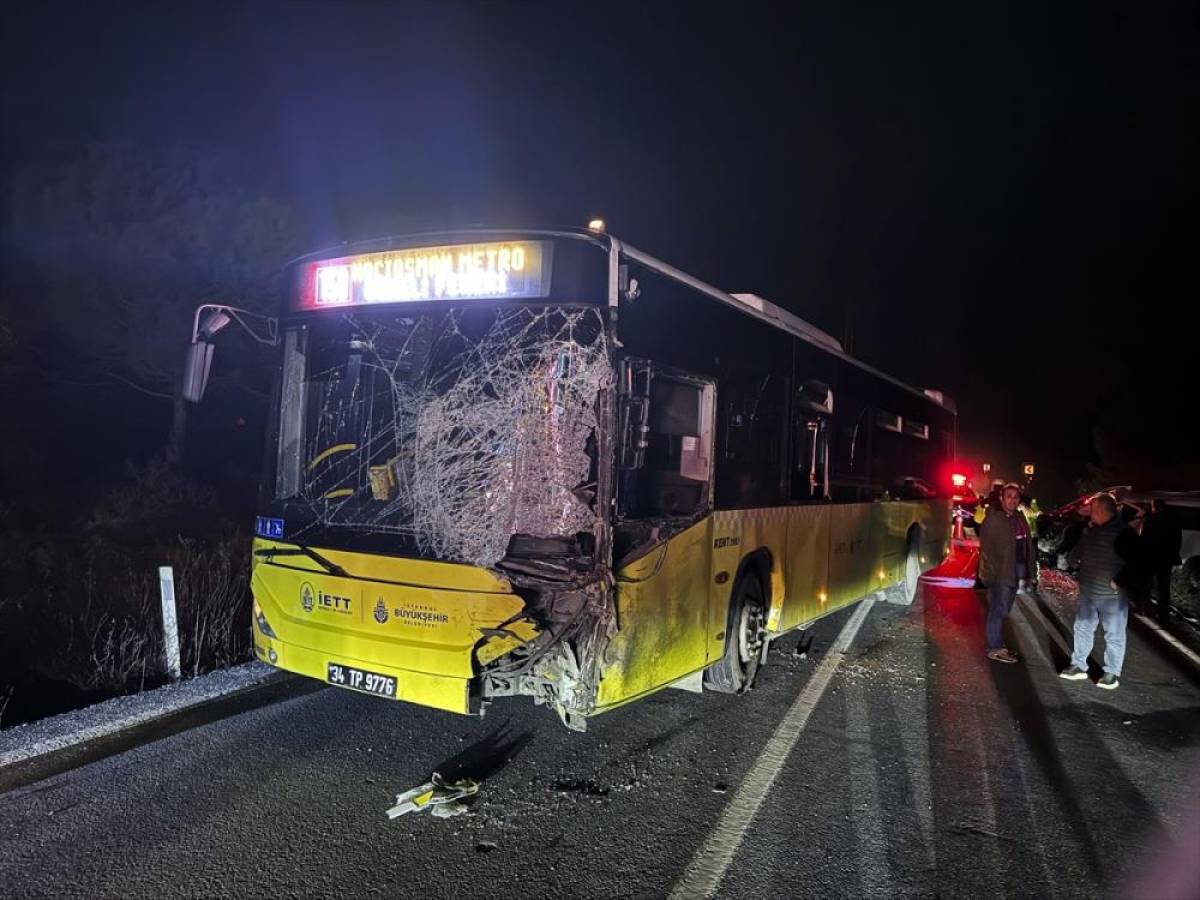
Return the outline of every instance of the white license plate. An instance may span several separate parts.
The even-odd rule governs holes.
[[[367,671],[329,661],[327,668],[327,682],[339,686],[362,692],[395,699],[396,694],[396,678]]]

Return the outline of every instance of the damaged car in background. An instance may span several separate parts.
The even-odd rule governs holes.
[[[1200,589],[1200,491],[1177,491],[1143,490],[1125,484],[1086,494],[1056,509],[1043,514],[1037,519],[1039,560],[1045,565],[1069,572],[1067,557],[1089,522],[1091,502],[1102,492],[1116,497],[1120,517],[1128,524],[1135,524],[1149,514],[1153,503],[1158,503],[1164,515],[1171,517],[1179,529],[1181,540],[1179,555],[1185,580],[1193,590]]]

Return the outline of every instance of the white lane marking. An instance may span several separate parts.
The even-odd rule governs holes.
[[[1158,623],[1139,613],[1131,611],[1131,615],[1145,626],[1180,652],[1194,664],[1200,666],[1200,656],[1185,645]]]
[[[752,821],[800,736],[875,601],[872,596],[862,601],[837,637],[811,678],[777,727],[700,850],[696,854],[669,896],[681,900],[711,896],[716,892]]]
[[[1200,667],[1200,656],[1185,645],[1158,623],[1141,614],[1130,610],[1130,616],[1137,619],[1148,629],[1170,644],[1194,664]],[[1073,648],[1068,646],[1058,630],[1050,624],[1036,604],[1036,600],[1029,598],[1021,598],[1028,599],[1027,603],[1020,604],[1021,609],[1036,616],[1061,649],[1070,657],[1073,653]]]

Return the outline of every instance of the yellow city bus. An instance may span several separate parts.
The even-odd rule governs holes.
[[[583,730],[587,718],[667,687],[740,693],[750,686],[771,641],[880,590],[911,602],[919,573],[941,561],[949,546],[949,499],[935,487],[954,450],[955,410],[939,392],[912,388],[857,361],[820,329],[756,296],[725,293],[604,233],[587,230],[466,230],[348,244],[294,262],[283,311],[270,330],[279,355],[265,478],[253,546],[253,637],[256,656],[274,666],[345,688],[463,714],[480,715],[498,697],[527,696],[554,709],[568,727]],[[216,327],[202,326],[199,312],[184,393],[192,401],[203,395]]]

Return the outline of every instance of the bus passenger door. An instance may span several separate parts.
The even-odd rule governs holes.
[[[715,388],[712,381],[630,360],[622,368],[620,421],[622,430],[617,522],[614,531],[614,559],[618,630],[607,649],[598,705],[602,707],[620,703],[698,671],[706,664],[711,543],[711,507]]]
[[[805,381],[796,388],[791,405],[791,458],[790,499],[794,506],[789,510],[786,567],[788,594],[776,630],[786,630],[819,617],[827,611],[829,601],[830,497],[829,456],[833,394],[828,385],[818,381]]]

